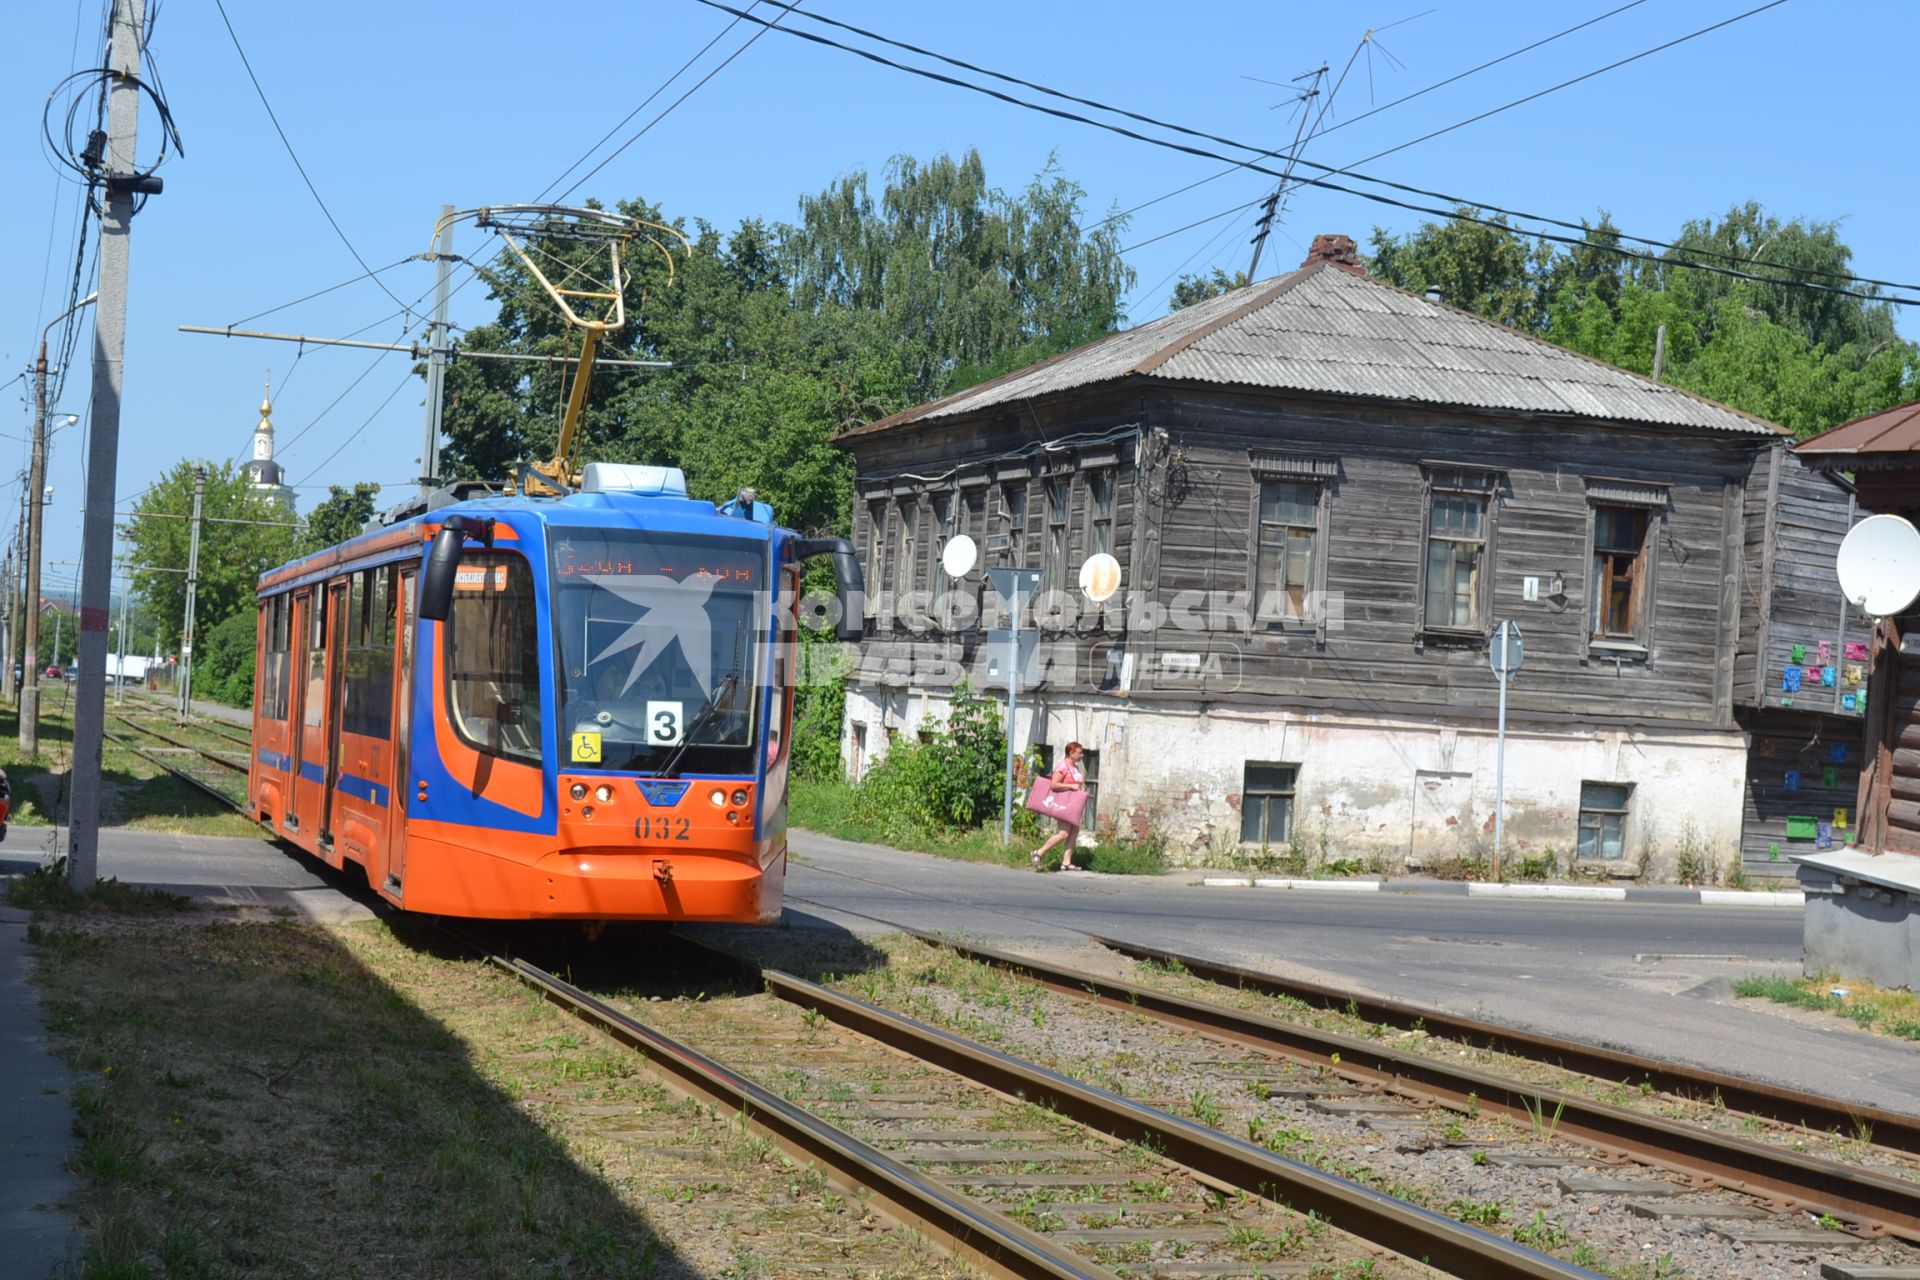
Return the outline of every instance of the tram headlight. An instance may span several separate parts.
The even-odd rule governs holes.
[[[731,798],[731,803],[737,806],[742,806],[746,804],[748,800],[748,793],[744,788],[733,790]]]
[[[569,791],[570,797],[576,801],[581,801],[585,799],[588,793],[588,789],[585,783],[575,782],[571,787]]]
[[[613,799],[613,789],[608,785],[602,784],[595,791],[595,797],[601,804],[610,803]]]
[[[709,799],[712,805],[716,807],[721,807],[725,805],[727,798],[726,791],[722,788],[715,787],[710,793]]]

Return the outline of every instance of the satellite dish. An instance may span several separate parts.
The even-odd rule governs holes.
[[[1082,565],[1079,578],[1081,588],[1091,601],[1098,603],[1108,600],[1118,589],[1121,578],[1121,568],[1115,557],[1102,551],[1091,556]]]
[[[1920,533],[1910,521],[1896,515],[1882,514],[1869,517],[1853,527],[1844,538],[1836,558],[1836,572],[1844,597],[1872,617],[1888,617],[1902,613],[1920,594]]]
[[[969,535],[959,534],[951,538],[942,549],[941,561],[944,571],[953,578],[963,578],[974,568],[978,555],[978,546]]]

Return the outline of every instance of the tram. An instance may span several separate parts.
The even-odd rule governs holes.
[[[481,496],[434,507],[269,571],[261,577],[249,809],[263,825],[337,868],[357,867],[380,895],[405,910],[472,918],[769,922],[780,916],[786,859],[786,807],[801,564],[811,556],[832,555],[843,639],[859,635],[860,568],[845,538],[807,539],[774,523],[771,510],[748,492],[722,506],[691,499],[677,468],[589,464],[563,496]]]

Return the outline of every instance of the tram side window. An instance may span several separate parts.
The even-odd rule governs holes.
[[[539,654],[533,582],[527,562],[514,553],[469,551],[457,571],[451,616],[445,624],[449,714],[455,729],[468,744],[485,752],[538,763],[542,757]]]
[[[265,603],[264,658],[261,685],[261,716],[271,720],[286,720],[288,713],[291,654],[291,595],[282,594],[271,598]]]
[[[352,588],[346,659],[346,694],[343,726],[344,732],[382,739],[390,738],[394,635],[391,580],[394,569],[390,566],[356,574]]]
[[[316,585],[308,591],[308,652],[303,720],[306,727],[319,728],[325,716],[326,704],[326,622],[330,593],[324,585]]]

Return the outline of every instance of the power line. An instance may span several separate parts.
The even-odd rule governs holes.
[[[267,315],[273,314],[364,280],[377,276],[407,263],[419,260],[423,255],[406,256],[382,267],[368,270],[354,277],[312,292],[287,302],[273,306],[231,322],[228,327],[235,328]]]
[[[740,23],[741,18],[735,17],[636,106],[540,192],[531,203],[538,203],[576,168],[615,135]],[[749,10],[757,6],[762,0],[751,0]]]
[[[777,25],[780,19],[796,9],[798,5],[783,5],[784,12],[771,22],[750,15],[744,11],[728,9],[740,19],[750,20],[761,25],[761,29],[622,144],[560,194],[559,198],[564,199],[603,169],[635,142],[644,136],[721,71]]]
[[[338,446],[336,450],[303,477],[296,487],[303,486],[328,465],[372,423],[387,406],[411,380],[413,373],[410,368],[400,382],[363,422]]]
[[[1920,298],[1903,298],[1866,293],[1803,281],[1762,275],[1699,263],[1661,259],[1589,240],[1584,233],[1579,240],[1465,215],[1458,210],[1438,209],[1347,186],[1321,178],[1295,176],[1295,182],[1355,196],[1373,202],[1445,218],[1458,217],[1513,234],[1528,235],[1538,239],[1600,250],[1625,258],[1668,266],[1685,266],[1696,270],[1788,288],[1797,288],[1901,305],[1920,305]],[[1186,143],[1146,135],[1120,125],[1093,119],[1073,112],[1022,99],[987,86],[893,60],[868,50],[860,49],[814,33],[782,27],[782,33],[847,52],[880,65],[991,97],[1015,106],[1091,126],[1160,147],[1202,157],[1230,161],[1232,157]],[[1545,90],[1473,117],[1481,119],[1628,63],[1777,7],[1787,0],[1769,0],[1765,4]],[[1412,187],[1355,173],[1347,174],[1357,180],[1448,201],[1464,206],[1586,231],[1581,224],[1518,213],[1486,202]],[[1273,154],[1249,145],[1104,106],[1100,108],[1151,122],[1160,127],[1266,155]],[[1713,250],[1699,250],[1617,232],[1618,238],[1679,253],[1698,253],[1702,256],[1745,261]],[[704,5],[740,16],[771,31],[774,24],[716,0],[697,0]],[[1920,291],[1920,285],[1899,284],[1822,271],[1827,274],[1862,283]],[[1279,179],[1283,172],[1252,161],[1241,166]],[[1331,173],[1348,172],[1302,160],[1301,164]],[[1200,221],[1210,221],[1249,206],[1242,205]],[[1435,136],[1472,121],[1465,121],[1425,136]],[[1061,97],[1072,97],[1056,91],[1042,90]],[[1404,149],[1410,142],[1392,150]]]
[[[280,123],[252,67],[249,59],[225,10],[222,0],[215,0],[216,7],[253,86],[275,130],[311,195],[338,237],[369,277],[397,304],[405,308],[406,304],[377,278],[378,273],[372,268],[347,236],[313,183]]]

